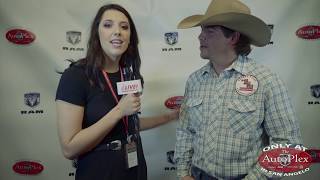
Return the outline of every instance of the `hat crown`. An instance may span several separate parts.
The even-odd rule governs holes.
[[[238,0],[212,0],[205,14],[205,17],[208,17],[213,16],[218,14],[231,13],[236,13],[251,14],[250,9],[244,4]]]
[[[255,16],[251,15],[250,8],[238,0],[212,0],[207,9],[206,13],[202,15],[193,15],[188,17],[184,19],[179,23],[178,28],[182,29],[187,28],[203,25],[216,25],[223,26],[238,32],[246,36],[250,39],[250,43],[256,46],[260,47],[266,45],[270,42],[271,34],[270,28],[268,26],[265,22]]]

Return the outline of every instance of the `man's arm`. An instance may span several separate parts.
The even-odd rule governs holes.
[[[189,127],[189,121],[188,110],[186,106],[186,103],[188,96],[189,83],[187,81],[186,88],[184,98],[184,100],[181,106],[179,120],[179,124],[176,133],[177,139],[175,149],[175,159],[177,163],[177,174],[179,178],[190,175],[189,171],[190,171],[191,164],[193,152],[192,145],[192,132],[190,132]]]
[[[299,124],[297,120],[289,97],[288,92],[284,84],[278,76],[273,73],[266,86],[264,105],[265,105],[265,112],[264,127],[263,127],[269,138],[269,144],[301,144],[301,136],[300,131]],[[261,168],[257,161],[257,163],[248,174],[244,179],[267,179],[266,175],[262,173]]]

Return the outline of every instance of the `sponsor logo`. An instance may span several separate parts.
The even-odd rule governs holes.
[[[26,105],[33,108],[33,107],[37,106],[40,102],[40,93],[32,92],[33,93],[28,93],[24,94],[24,101],[25,105]]]
[[[169,151],[166,153],[167,157],[167,161],[171,164],[175,165],[176,163],[176,161],[174,159],[174,151],[172,150],[173,151]]]
[[[173,51],[180,51],[183,49],[179,48],[162,48],[162,51],[165,52],[170,51],[168,52]]]
[[[22,115],[27,114],[42,114],[45,112],[42,110],[21,110],[21,112],[20,110],[21,114],[24,114]]]
[[[22,161],[15,163],[12,168],[14,172],[19,173],[17,174],[30,175],[36,175],[42,172],[44,168],[45,167],[41,164],[37,162],[29,161]]]
[[[31,32],[27,30],[23,29],[12,29],[7,32],[6,35],[7,40],[11,42],[12,43],[20,45],[26,45],[32,43],[35,39],[35,35]]]
[[[81,39],[81,32],[75,31],[70,31],[66,32],[66,38],[67,42],[71,43],[72,45],[76,45],[76,44],[80,43]]]
[[[67,31],[66,34],[66,41],[74,46],[70,47],[68,46],[64,46],[63,45],[62,50],[67,51],[84,51],[84,48],[80,47],[73,47],[76,45],[80,43],[81,41],[81,32],[77,31]]]
[[[79,160],[75,159],[73,161],[72,159],[71,165],[72,163],[72,167],[77,168],[78,166],[78,161]]]
[[[318,149],[307,149],[306,151],[312,158],[312,163],[320,163],[320,150]]]
[[[311,96],[318,99],[320,98],[320,84],[316,84],[318,85],[312,85],[310,88]],[[308,104],[311,105],[317,105],[315,104],[319,105],[320,103],[320,101],[308,101]]]
[[[273,24],[268,24],[269,29],[270,27],[271,35],[273,34],[274,26]],[[267,43],[271,45],[275,43],[271,40],[270,41],[271,42]]]
[[[72,167],[76,169],[78,166],[78,160],[76,159],[72,160],[71,163]],[[75,173],[76,172],[72,171],[68,173],[68,176],[72,177],[75,176]]]
[[[169,32],[164,34],[165,42],[170,45],[175,45],[178,41],[178,32]]]
[[[311,93],[312,96],[316,98],[320,98],[320,84],[316,85],[314,85],[310,87]]]
[[[184,96],[173,96],[175,97],[171,97],[166,100],[164,104],[167,108],[172,109],[177,109],[181,107],[182,102],[184,98]]]
[[[304,26],[300,28],[296,31],[296,36],[302,39],[311,40],[313,40],[320,39],[320,26],[316,25],[306,25],[308,26]]]
[[[178,32],[168,32],[164,34],[164,39],[166,43],[167,44],[171,46],[173,46],[177,44],[178,42]],[[169,47],[167,48],[162,48],[162,52],[178,51],[181,51],[182,49],[178,47]]]
[[[304,173],[310,170],[309,168],[312,162],[312,157],[306,152],[306,148],[300,145],[284,144],[273,144],[275,145],[268,146],[264,148],[262,153],[259,157],[258,161],[261,167],[261,171],[265,173],[270,175],[281,176],[290,176],[299,175]]]
[[[176,167],[172,166],[171,167],[167,166],[163,168],[165,169],[163,170],[168,171],[175,171],[176,169]]]
[[[176,166],[174,165],[176,165],[176,161],[174,159],[174,152],[172,149],[170,152],[169,150],[166,154],[167,158],[167,162],[171,164],[171,166],[165,166],[164,169],[166,171],[174,171],[176,170]]]
[[[24,96],[24,104],[29,107],[33,108],[32,110],[21,110],[20,113],[23,114],[42,114],[43,112],[43,110],[35,110],[34,108],[39,105],[40,103],[40,93],[35,92],[31,92],[29,93],[25,93]]]

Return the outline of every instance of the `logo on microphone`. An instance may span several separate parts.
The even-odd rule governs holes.
[[[129,81],[119,82],[117,83],[117,87],[118,95],[130,94],[135,93],[142,92],[142,88],[141,81],[139,78],[139,80],[135,80]]]

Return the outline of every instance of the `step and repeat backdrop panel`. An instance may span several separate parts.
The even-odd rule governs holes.
[[[89,1],[81,0],[29,0],[25,1],[13,0],[0,0],[0,28],[1,32],[0,51],[0,80],[1,84],[0,97],[2,101],[0,111],[0,139],[1,143],[0,164],[0,180],[69,180],[74,179],[75,171],[72,162],[63,157],[58,140],[56,123],[55,94],[60,76],[56,71],[63,71],[69,64],[69,60],[77,60],[85,56],[91,23],[99,7],[111,2],[120,4],[128,10],[136,25],[140,41],[139,46],[142,63],[141,71],[145,79],[145,85],[142,98],[142,116],[155,115],[171,111],[164,104],[167,99],[177,96],[183,96],[186,81],[189,75],[208,62],[200,58],[198,36],[201,28],[196,28],[183,30],[177,29],[177,24],[182,18],[194,14],[204,14],[210,0],[125,0],[109,1],[93,0]],[[272,39],[267,46],[260,48],[253,47],[250,57],[270,68],[282,78],[288,87],[301,127],[304,145],[308,148],[320,148],[320,78],[320,22],[319,15],[320,1],[316,0],[301,1],[297,0],[270,0],[266,1],[242,0],[251,8],[252,13],[266,21],[272,30]],[[141,133],[146,158],[148,166],[149,180],[171,180],[176,179],[176,168],[172,158],[174,153],[176,121]],[[287,179],[319,179],[320,164],[313,164],[308,172],[298,176],[293,176]]]

